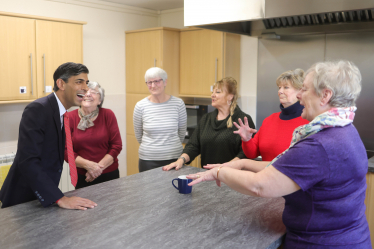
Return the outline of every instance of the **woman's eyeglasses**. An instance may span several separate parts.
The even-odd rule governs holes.
[[[160,80],[149,81],[145,82],[148,87],[152,86],[152,83],[157,86],[159,86],[162,80],[163,82],[163,79],[162,79],[158,79]]]
[[[99,94],[99,92],[91,90],[90,88],[87,92],[88,93],[92,94],[90,95],[95,95]]]

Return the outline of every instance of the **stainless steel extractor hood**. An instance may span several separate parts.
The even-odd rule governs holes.
[[[186,0],[184,3],[185,26],[196,26],[209,29],[254,36],[278,37],[284,35],[295,35],[325,33],[330,33],[374,30],[374,0]]]

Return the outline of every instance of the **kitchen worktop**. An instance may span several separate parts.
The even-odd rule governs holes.
[[[374,157],[372,157],[368,159],[368,172],[374,173]]]
[[[188,166],[184,167],[178,171],[163,172],[160,168],[129,176],[108,182],[65,193],[68,196],[78,196],[87,198],[98,203],[98,207],[86,211],[62,209],[55,205],[44,209],[38,201],[34,201],[7,208],[0,210],[0,248],[182,248],[278,248],[285,231],[281,218],[284,206],[284,198],[261,198],[246,196],[232,190],[225,185],[219,188],[214,182],[206,182],[193,186],[192,193],[187,195],[180,194],[171,184],[172,179],[180,175],[198,172],[205,170]]]

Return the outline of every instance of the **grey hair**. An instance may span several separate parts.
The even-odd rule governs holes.
[[[151,78],[156,78],[160,77],[165,83],[165,79],[166,81],[168,77],[166,71],[163,70],[163,69],[156,67],[152,67],[147,70],[145,74],[145,82],[146,82]]]
[[[323,90],[327,88],[331,90],[333,94],[329,102],[332,107],[346,107],[355,106],[355,102],[357,99],[361,91],[361,83],[362,77],[359,69],[355,66],[353,62],[342,60],[333,62],[331,61],[321,62],[314,64],[311,68],[307,70],[306,75],[313,72],[313,82],[314,88],[318,96],[321,96]]]
[[[290,70],[283,73],[277,78],[276,83],[278,87],[284,82],[286,81],[290,82],[290,83],[295,89],[299,90],[303,87],[302,86],[304,79],[304,72],[302,69],[298,68],[294,70]]]
[[[100,109],[102,106],[104,101],[105,95],[105,89],[101,87],[99,83],[97,82],[91,82],[91,81],[87,84],[88,88],[89,88],[93,90],[97,90],[95,89],[97,88],[100,95],[100,102],[101,102],[98,106]]]

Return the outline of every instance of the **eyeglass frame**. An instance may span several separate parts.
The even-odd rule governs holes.
[[[92,89],[89,89],[89,91],[88,89],[86,93],[90,92],[91,96],[92,94],[95,95],[100,95],[100,92],[96,91]]]
[[[158,79],[160,80],[148,81],[144,83],[149,87],[150,86],[152,86],[152,83],[157,86],[159,86],[162,80],[163,82],[163,79],[162,79]]]

